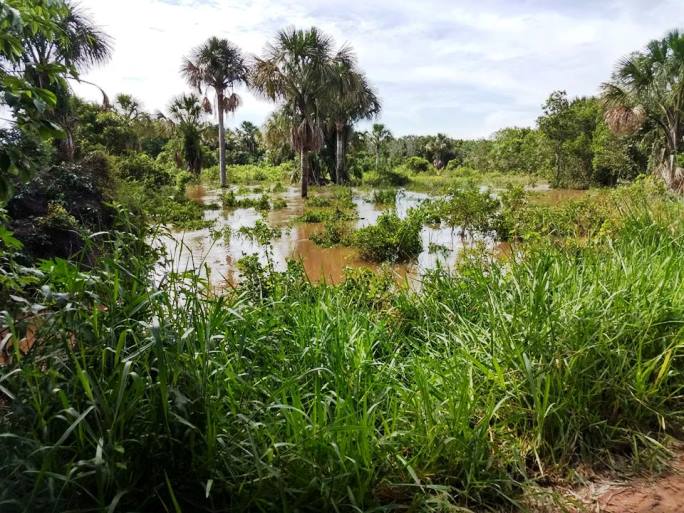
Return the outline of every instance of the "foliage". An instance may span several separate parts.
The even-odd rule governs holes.
[[[634,52],[618,62],[611,81],[602,85],[602,100],[607,107],[606,120],[617,134],[631,134],[639,130],[656,132],[651,147],[655,171],[662,174],[672,189],[684,189],[684,174],[678,171],[677,159],[684,130],[684,35],[677,30],[672,30],[661,39],[650,41],[643,51]]]
[[[13,115],[11,130],[0,130],[0,202],[8,201],[15,181],[26,181],[36,170],[36,164],[27,152],[23,151],[22,146],[27,139],[33,143],[59,134],[58,128],[49,121],[48,110],[57,106],[57,95],[47,88],[48,84],[57,85],[61,88],[66,88],[65,79],[68,74],[75,74],[75,68],[63,64],[51,63],[42,70],[47,82],[37,83],[28,75],[30,69],[25,60],[25,48],[31,40],[39,39],[60,46],[67,42],[67,36],[57,21],[66,14],[66,6],[48,1],[15,0],[0,4],[0,107],[9,107]]]
[[[129,156],[118,159],[116,166],[118,174],[122,179],[136,181],[152,186],[168,185],[172,183],[172,179],[171,174],[160,166],[157,162],[147,155],[143,153],[136,153]]]
[[[412,156],[407,159],[404,165],[410,172],[417,173],[425,173],[430,169],[431,165],[427,160],[421,157],[416,156]]]
[[[410,212],[406,219],[400,219],[395,213],[387,212],[379,216],[375,224],[357,230],[353,235],[353,244],[357,247],[362,258],[375,262],[404,262],[415,258],[422,250],[422,240],[420,234],[422,227],[420,216],[415,212]]]
[[[378,190],[374,191],[372,198],[372,202],[375,204],[384,205],[395,205],[397,196],[397,191],[392,189],[385,189],[383,190]]]
[[[253,227],[244,226],[239,229],[238,233],[262,245],[267,245],[274,239],[281,237],[281,229],[269,226],[268,224],[261,220],[257,220]]]
[[[350,228],[346,222],[335,219],[327,219],[323,221],[323,227],[322,231],[315,233],[310,236],[310,239],[318,245],[325,247],[331,247],[339,244],[348,245],[350,244]]]
[[[227,186],[225,143],[224,112],[235,112],[241,102],[239,97],[234,91],[234,86],[247,83],[248,69],[240,49],[227,40],[211,37],[193,51],[190,59],[184,59],[181,72],[190,86],[194,88],[201,94],[213,88],[216,98],[216,107],[218,118],[218,138],[220,183],[223,188]],[[206,95],[201,103],[205,110],[210,113],[213,109],[211,101]]]
[[[680,319],[684,314],[681,207],[675,203],[661,205],[664,218],[646,205],[633,210],[609,243],[567,247],[545,243],[529,246],[524,257],[508,261],[466,260],[452,277],[441,270],[425,277],[421,294],[395,287],[391,278],[364,270],[350,272],[344,285],[311,285],[295,265],[284,273],[272,273],[255,259],[241,262],[246,283],[225,297],[206,296],[199,278],[167,271],[160,286],[147,285],[149,262],[134,239],[109,237],[116,253],[88,272],[67,261],[46,261],[35,274],[36,285],[18,292],[23,299],[2,319],[15,341],[25,334],[30,324],[24,313],[41,304],[44,321],[38,328],[37,342],[26,355],[13,346],[10,365],[1,382],[5,401],[0,444],[0,500],[8,511],[54,509],[80,511],[107,508],[158,510],[176,501],[179,509],[225,509],[278,511],[288,507],[304,511],[351,511],[416,504],[491,509],[519,501],[526,478],[562,478],[569,465],[605,465],[623,458],[645,464],[662,455],[661,441],[681,422],[682,348]]]

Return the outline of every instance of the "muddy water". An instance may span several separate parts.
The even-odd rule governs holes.
[[[251,208],[240,208],[231,210],[209,209],[205,210],[205,219],[214,222],[212,229],[173,233],[162,241],[171,256],[177,271],[195,270],[208,277],[212,285],[219,289],[238,282],[240,278],[237,268],[237,261],[248,255],[256,255],[264,265],[270,260],[277,270],[285,270],[288,259],[300,260],[310,280],[336,283],[342,280],[346,267],[363,267],[376,269],[380,266],[362,260],[355,249],[341,246],[326,248],[317,245],[310,239],[311,235],[321,230],[323,226],[316,224],[297,223],[295,219],[304,212],[305,202],[300,196],[298,187],[291,187],[282,193],[271,195],[272,199],[280,197],[286,201],[288,207],[263,213]],[[419,285],[420,277],[425,271],[439,266],[452,268],[466,245],[471,244],[449,228],[434,226],[424,226],[421,232],[423,250],[413,263],[391,266],[399,279],[407,279],[410,284]],[[354,191],[352,196],[358,218],[352,224],[357,228],[374,224],[384,209],[370,202],[372,191]],[[551,189],[545,184],[531,189],[531,200],[540,204],[556,204],[583,197],[587,191],[566,189]],[[267,246],[262,246],[237,232],[242,227],[252,227],[259,219],[283,231]],[[410,209],[430,198],[429,194],[403,190],[398,192],[396,205],[392,207],[399,217],[405,217]],[[188,189],[187,194],[189,198],[207,205],[220,203],[219,191],[197,186]],[[506,244],[496,244],[493,240],[484,239],[485,244],[497,254],[510,256],[513,250]],[[238,196],[255,198],[260,195],[260,190]],[[231,232],[225,236],[221,235],[226,227]],[[440,249],[432,252],[437,245]]]
[[[320,247],[310,240],[311,235],[321,229],[321,225],[295,223],[296,218],[303,213],[305,203],[299,196],[298,188],[293,187],[272,197],[280,196],[288,203],[286,208],[263,213],[251,208],[241,208],[230,210],[205,210],[205,219],[215,222],[213,228],[186,232],[175,232],[163,241],[178,270],[182,271],[194,269],[208,276],[212,285],[219,288],[240,281],[236,262],[246,255],[257,255],[263,264],[270,259],[277,270],[284,270],[289,259],[301,261],[310,280],[337,283],[342,279],[345,267],[359,267],[378,268],[376,264],[363,261],[354,248],[340,246],[329,248]],[[416,282],[425,271],[440,266],[453,267],[465,243],[458,234],[447,228],[425,226],[421,232],[424,250],[413,263],[392,266],[399,278],[406,278],[411,282]],[[358,217],[353,223],[358,228],[375,223],[384,210],[369,200],[372,192],[354,191],[353,198]],[[254,226],[258,220],[264,220],[271,226],[283,229],[280,237],[272,240],[270,246],[264,247],[236,232],[241,228]],[[406,216],[409,210],[429,198],[428,194],[400,190],[394,210],[401,217]],[[205,204],[220,204],[219,191],[200,188],[189,190],[189,197]],[[231,228],[228,236],[212,237],[212,231],[221,233],[225,227]],[[438,251],[429,251],[435,245],[444,246]]]
[[[575,189],[554,189],[549,186],[549,184],[543,184],[530,189],[532,202],[542,205],[554,205],[563,203],[569,201],[583,198],[588,192],[587,190]]]

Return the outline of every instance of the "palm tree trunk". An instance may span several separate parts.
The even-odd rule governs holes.
[[[301,198],[307,198],[308,194],[309,165],[308,158],[308,154],[303,148],[300,152],[301,164]]]
[[[345,165],[344,158],[344,148],[343,127],[340,123],[336,123],[336,157],[335,182],[340,185],[346,181],[346,176],[344,166]]]
[[[223,93],[218,91],[217,96],[218,121],[219,139],[219,155],[220,177],[220,186],[223,188],[227,187],[226,161],[225,160],[225,133],[224,122],[223,99]]]

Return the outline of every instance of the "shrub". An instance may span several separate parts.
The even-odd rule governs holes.
[[[428,171],[432,166],[428,160],[422,157],[416,156],[412,156],[407,159],[404,165],[410,171],[414,173],[424,173]]]
[[[269,244],[271,240],[278,238],[281,234],[281,230],[278,228],[271,228],[268,224],[261,220],[257,220],[253,227],[244,226],[239,229],[238,233],[253,241],[263,245]]]
[[[318,196],[313,196],[307,199],[306,202],[307,206],[314,207],[331,207],[332,203],[331,199],[326,197],[317,195]]]
[[[176,195],[182,196],[185,192],[186,187],[188,183],[192,181],[194,177],[190,172],[184,170],[177,173],[175,179]]]
[[[460,228],[461,232],[486,232],[492,230],[495,216],[499,209],[499,203],[488,190],[481,191],[475,186],[465,186],[467,187],[453,189],[447,197],[437,203],[440,207],[442,220],[451,228]]]
[[[334,220],[325,220],[322,231],[311,235],[310,239],[318,245],[325,247],[331,247],[340,244],[345,244],[349,242],[348,240],[350,232],[349,226],[345,222]]]
[[[272,205],[271,206],[273,210],[278,210],[282,209],[287,208],[287,204],[285,200],[281,198],[277,198],[272,201]]]
[[[258,198],[237,198],[233,190],[230,190],[221,196],[221,203],[223,207],[227,209],[238,208],[254,208],[258,210],[270,210],[271,208],[268,195],[264,193]],[[282,206],[278,208],[283,208]]]
[[[382,186],[406,186],[410,181],[409,177],[402,173],[397,171],[385,171],[381,173],[373,172],[366,173],[363,180],[365,184],[375,187]]]
[[[389,189],[387,190],[375,190],[371,201],[375,204],[384,205],[395,205],[397,196],[397,191]]]
[[[126,180],[137,181],[154,186],[167,185],[171,184],[172,180],[171,175],[149,156],[143,153],[138,153],[119,158],[117,165],[117,170],[120,177]]]
[[[367,260],[377,262],[402,262],[410,260],[418,255],[422,250],[422,240],[420,235],[422,224],[420,217],[415,211],[410,211],[406,219],[401,219],[394,213],[384,213],[378,219],[375,225],[367,226],[356,231],[353,236],[353,244],[358,247],[361,257]]]

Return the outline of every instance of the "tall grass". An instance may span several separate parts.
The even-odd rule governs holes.
[[[400,507],[418,511],[443,511],[454,505],[476,510],[516,508],[525,481],[562,476],[575,464],[612,465],[627,457],[637,466],[662,453],[663,436],[675,432],[682,420],[684,285],[684,223],[678,203],[668,203],[654,211],[642,205],[632,211],[611,238],[573,244],[538,243],[510,261],[495,261],[483,255],[467,258],[454,275],[436,271],[425,278],[420,294],[394,286],[388,278],[358,271],[340,286],[310,284],[296,265],[221,297],[209,296],[195,273],[178,273],[170,268],[158,287],[149,282],[149,262],[120,242],[119,252],[88,273],[65,261],[46,263],[43,268],[51,293],[37,291],[32,300],[45,306],[36,346],[26,356],[15,350],[13,364],[1,370],[0,385],[5,396],[0,437],[0,511],[378,511]],[[5,321],[16,338],[21,336],[31,318],[7,314]]]

